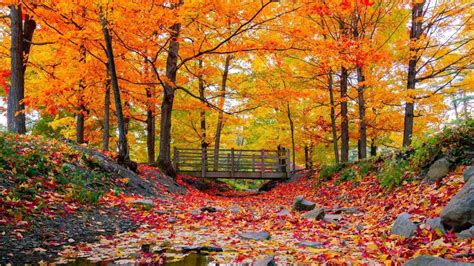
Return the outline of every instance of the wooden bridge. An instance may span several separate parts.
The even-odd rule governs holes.
[[[217,155],[212,148],[204,151],[202,149],[180,148],[174,148],[174,163],[178,173],[188,174],[198,177],[235,179],[285,179],[289,177],[290,167],[290,159],[288,149],[282,148],[275,150],[247,150],[225,149],[220,149]]]

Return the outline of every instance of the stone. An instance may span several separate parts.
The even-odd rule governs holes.
[[[197,209],[196,210],[192,210],[189,212],[193,215],[200,215],[201,214],[201,210]]]
[[[358,208],[354,207],[340,207],[342,208],[337,208],[332,210],[335,214],[344,213],[348,214],[352,214],[360,212]]]
[[[298,246],[304,247],[308,247],[317,248],[324,246],[324,244],[320,242],[306,241],[302,241],[298,243]]]
[[[406,266],[467,266],[471,265],[470,266],[474,265],[474,264],[454,261],[448,260],[442,258],[424,255],[420,255],[415,258],[408,261],[403,265]]]
[[[272,256],[265,256],[264,258],[257,260],[253,263],[252,264],[252,265],[257,266],[276,266],[276,263],[274,259],[276,257]]]
[[[426,176],[426,180],[429,182],[435,182],[443,178],[448,174],[449,170],[450,164],[446,158],[441,158],[434,162],[430,167]]]
[[[170,223],[175,223],[177,220],[177,218],[175,217],[170,217],[166,220]]]
[[[194,252],[203,252],[201,251],[208,252],[221,252],[224,250],[220,247],[212,246],[185,246],[181,248],[184,253],[196,251]]]
[[[394,225],[392,226],[390,234],[393,235],[399,235],[407,238],[411,237],[415,234],[417,227],[417,225],[410,220],[411,215],[407,213],[403,213],[399,215],[395,221]]]
[[[291,216],[290,210],[289,212],[287,209],[283,209],[279,211],[276,215],[279,217],[287,217]]]
[[[270,239],[270,235],[269,233],[265,231],[260,231],[262,232],[243,232],[239,234],[240,237],[244,239],[251,240],[268,240]]]
[[[474,239],[474,226],[471,226],[471,227],[458,233],[457,236],[458,238],[463,240],[466,239]]]
[[[229,207],[229,210],[234,213],[239,213],[241,209],[241,207],[237,205]]]
[[[146,209],[151,209],[155,206],[154,202],[150,199],[139,199],[132,202],[134,206],[140,206]]]
[[[463,173],[463,177],[466,184],[474,175],[474,166],[470,166],[470,167],[466,169]]]
[[[333,214],[325,214],[323,220],[323,221],[331,223],[338,224],[338,221],[342,219],[343,217],[341,215]]]
[[[441,222],[441,218],[439,217],[435,217],[437,218],[431,218],[426,220],[426,224],[427,224],[432,228],[430,229],[436,230],[440,230],[444,235],[446,232],[446,231],[442,223]]]
[[[448,225],[457,232],[468,228],[474,225],[474,178],[471,178],[457,194],[449,201],[447,205],[442,211],[440,216],[443,224]]]
[[[316,206],[317,205],[313,202],[306,200],[305,200],[303,196],[297,196],[293,205],[293,210],[298,211],[308,211],[313,210]]]
[[[217,209],[214,207],[209,206],[201,208],[202,213],[203,212],[207,212],[212,213],[217,212]]]
[[[309,219],[322,220],[324,218],[325,214],[324,209],[322,208],[316,208],[302,215],[303,218]]]

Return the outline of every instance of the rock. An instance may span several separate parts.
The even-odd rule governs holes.
[[[341,215],[333,214],[325,214],[323,220],[323,221],[331,223],[338,224],[338,221],[342,219],[343,217]]]
[[[140,206],[146,209],[152,209],[155,205],[153,201],[149,199],[139,199],[132,202],[134,206]]]
[[[206,206],[208,207],[205,207],[201,208],[202,213],[203,212],[207,212],[212,213],[217,212],[217,209],[214,207]]]
[[[286,217],[291,216],[290,210],[289,212],[287,209],[283,209],[279,211],[276,215],[279,217]]]
[[[474,265],[474,264],[447,260],[442,258],[424,255],[420,255],[415,258],[408,261],[403,265],[406,266],[465,266]]]
[[[276,262],[274,260],[274,256],[267,256],[254,262],[252,265],[257,266],[275,266],[276,264]]]
[[[293,210],[300,211],[309,211],[314,209],[316,205],[315,203],[307,200],[305,200],[303,196],[297,196],[293,205]]]
[[[457,236],[458,238],[463,240],[466,239],[474,238],[474,226],[469,227],[471,228],[462,231],[457,234]]]
[[[175,217],[170,217],[166,220],[170,223],[175,223],[177,220],[177,218]]]
[[[417,225],[410,220],[411,215],[407,213],[403,213],[399,215],[395,221],[394,225],[392,226],[390,234],[393,235],[399,235],[408,238],[413,236],[414,235],[417,228]]]
[[[434,162],[430,167],[426,176],[426,180],[429,182],[435,182],[444,177],[448,174],[449,170],[450,164],[446,158],[441,158]]]
[[[332,210],[335,214],[344,213],[348,214],[352,214],[360,212],[358,208],[354,207],[344,207],[340,208],[337,208]]]
[[[465,170],[463,174],[464,180],[466,184],[474,175],[474,166],[471,166]]]
[[[320,242],[306,241],[301,241],[303,242],[299,242],[298,245],[299,246],[305,247],[309,247],[316,248],[324,246],[324,244]]]
[[[324,218],[325,214],[324,209],[322,208],[317,208],[315,209],[310,211],[302,215],[303,218],[309,219],[322,220]]]
[[[234,213],[239,213],[241,209],[241,207],[237,205],[235,206],[233,206],[229,207],[229,210]]]
[[[441,222],[441,218],[437,217],[435,218],[433,218],[427,219],[426,224],[430,225],[431,229],[436,230],[438,229],[439,230],[444,234],[446,233],[446,231],[442,223]]]
[[[474,225],[474,178],[471,178],[464,186],[449,202],[446,207],[442,211],[440,216],[443,224],[448,225],[456,231],[466,229]]]
[[[189,212],[193,215],[200,215],[201,214],[201,210],[197,209],[196,210],[192,210]]]
[[[182,251],[186,253],[189,252],[195,251],[196,252],[203,252],[201,251],[208,252],[221,252],[224,250],[220,247],[212,246],[184,246],[183,248],[182,246]]]
[[[244,232],[239,234],[240,237],[244,239],[251,240],[268,240],[270,239],[270,235],[269,233],[265,231],[260,231],[262,232]]]

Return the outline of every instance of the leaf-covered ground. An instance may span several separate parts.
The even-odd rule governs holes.
[[[280,263],[309,262],[328,262],[333,263],[354,262],[374,264],[399,264],[419,254],[429,254],[450,259],[462,260],[454,255],[474,252],[472,240],[458,240],[454,234],[450,232],[444,236],[422,224],[415,237],[408,239],[389,235],[390,228],[397,215],[403,212],[412,213],[414,221],[423,222],[428,218],[437,216],[450,198],[461,188],[464,182],[460,176],[462,168],[457,171],[445,178],[441,183],[432,185],[411,183],[389,192],[381,189],[376,178],[368,175],[361,183],[346,182],[336,186],[333,180],[318,186],[317,177],[305,177],[295,182],[281,184],[268,193],[219,192],[213,191],[201,192],[189,187],[189,193],[173,197],[169,200],[155,200],[156,207],[150,210],[134,209],[131,202],[134,198],[119,196],[108,194],[103,200],[115,206],[120,206],[134,219],[142,224],[138,230],[103,238],[97,243],[70,246],[61,253],[64,259],[68,257],[87,257],[93,261],[115,260],[130,261],[162,261],[173,256],[176,260],[177,254],[168,254],[166,250],[179,250],[191,246],[205,246],[222,247],[224,251],[210,254],[210,260],[220,263],[231,263],[252,262],[269,255],[275,256],[275,260]],[[281,209],[290,209],[296,195],[301,195],[327,208],[356,207],[361,211],[354,214],[327,215],[335,220],[318,221],[303,219],[299,213],[291,211],[290,216],[277,216]],[[245,240],[238,237],[239,233],[245,231],[268,231],[272,239],[260,241]],[[324,245],[316,248],[303,247],[297,244],[302,241],[320,242]],[[212,213],[198,211],[203,207],[215,207],[217,211]],[[141,252],[141,246],[151,244],[151,253]]]
[[[182,249],[198,246],[223,248],[223,252],[210,252],[207,260],[222,263],[238,263],[253,262],[270,255],[275,257],[276,263],[313,262],[379,264],[399,264],[419,254],[428,254],[456,260],[470,260],[458,255],[473,253],[473,240],[459,240],[453,232],[442,235],[422,223],[428,218],[437,217],[450,198],[460,190],[464,183],[462,176],[463,167],[459,167],[440,182],[433,184],[405,183],[391,191],[381,188],[379,179],[370,173],[359,182],[351,181],[336,184],[342,178],[336,174],[331,181],[320,182],[319,174],[307,175],[293,182],[279,184],[269,192],[261,193],[228,191],[207,185],[207,191],[197,191],[193,177],[179,176],[176,183],[149,166],[140,166],[138,178],[147,182],[155,188],[154,207],[140,206],[133,202],[145,197],[130,190],[129,180],[104,171],[94,158],[58,141],[49,141],[32,136],[0,135],[0,253],[2,260],[23,259],[33,257],[47,261],[65,262],[81,257],[93,262],[102,261],[131,262],[169,262],[186,256]],[[302,213],[290,210],[296,195],[301,195],[327,209],[326,219],[318,221],[301,218]],[[407,239],[388,235],[396,216],[403,212],[413,214],[412,220],[421,224],[414,238]],[[270,240],[255,241],[241,239],[237,234],[250,231],[268,231],[271,235]],[[333,213],[338,207],[356,207],[359,211],[355,213]],[[304,247],[298,244],[303,241],[321,242],[317,247]],[[278,215],[280,210],[289,210],[289,215]],[[202,211],[203,206],[214,212]],[[57,251],[61,257],[55,258]]]

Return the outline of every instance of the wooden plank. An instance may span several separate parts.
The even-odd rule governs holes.
[[[258,172],[236,172],[234,173],[234,177],[232,177],[232,174],[228,171],[209,171],[206,173],[206,177],[211,178],[224,178],[231,179],[229,178],[242,179],[285,179],[286,177],[286,173],[276,172],[265,172],[263,178],[262,178],[260,173]],[[199,171],[181,171],[184,173],[198,177],[201,177],[201,172]]]

